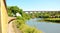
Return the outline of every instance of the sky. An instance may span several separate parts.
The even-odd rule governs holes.
[[[60,0],[6,0],[7,6],[19,6],[17,7],[21,8],[25,11],[48,11],[46,10],[50,11],[53,11],[60,10]]]

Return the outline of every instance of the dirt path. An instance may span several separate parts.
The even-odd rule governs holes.
[[[22,33],[16,26],[13,22],[16,20],[12,21],[8,24],[8,33]]]
[[[13,21],[9,23],[8,26],[8,33],[15,33],[14,29],[12,25]]]
[[[13,23],[13,27],[16,33],[22,33],[21,30],[20,30],[16,27],[15,23]]]

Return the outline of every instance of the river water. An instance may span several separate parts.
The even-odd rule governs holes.
[[[36,20],[43,20],[40,18],[34,18],[36,19],[31,19],[26,22],[26,24],[32,27],[36,27],[37,29],[41,30],[45,33],[60,33],[60,23],[56,23],[46,22],[39,22]]]

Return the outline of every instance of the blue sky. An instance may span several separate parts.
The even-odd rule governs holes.
[[[60,0],[6,0],[7,5],[10,6],[19,6],[17,7],[21,8],[26,11],[27,10],[37,10],[37,11],[41,10],[45,11],[43,10],[50,10],[48,11],[53,10],[60,10]]]

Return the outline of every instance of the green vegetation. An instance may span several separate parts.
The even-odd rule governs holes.
[[[60,20],[60,18],[44,18],[47,20]]]
[[[15,22],[16,25],[18,29],[19,29],[24,33],[41,33],[43,32],[39,30],[34,27],[31,27],[26,24],[25,24],[27,20],[31,19],[32,18],[43,18],[42,22],[44,20],[45,21],[58,22],[60,22],[60,12],[59,11],[57,12],[49,12],[37,13],[39,12],[35,13],[32,13],[28,14],[23,12],[23,10],[16,6],[8,6],[8,15],[11,16],[15,16],[17,18]],[[22,15],[20,16],[16,16],[17,11],[18,12]],[[40,19],[40,21],[41,21],[41,20]]]
[[[28,14],[24,13],[22,9],[20,9],[16,6],[11,6],[9,7],[8,8],[8,15],[10,16],[14,16],[14,14],[16,18],[17,18],[15,22],[14,23],[16,24],[17,28],[21,30],[22,32],[23,33],[41,33],[43,32],[39,30],[34,27],[31,27],[24,23],[26,22],[26,21],[32,18],[36,18],[35,17],[31,17],[35,15],[37,17],[38,17],[38,16],[34,14],[34,15],[32,14]],[[16,16],[16,13],[18,12],[23,16]]]
[[[26,24],[25,25],[25,21],[28,19],[24,20],[26,19],[19,17],[17,17],[17,21],[16,19],[15,23],[18,29],[19,29],[23,32],[21,33],[41,33],[43,32],[39,30],[34,27],[31,27]]]
[[[46,11],[48,12],[40,13],[42,14],[38,17],[43,18],[43,20],[37,20],[40,21],[46,21],[51,22],[60,23],[60,11],[48,11],[50,12]]]
[[[8,12],[7,10],[9,16],[16,16],[16,13],[19,12],[22,16],[22,12],[23,10],[18,8],[17,6],[8,6],[7,8]]]
[[[51,22],[60,23],[60,18],[44,18],[44,21],[50,21]]]
[[[21,24],[20,26],[19,24],[19,29],[24,33],[42,33],[42,31],[40,31],[35,28],[29,26],[25,24]]]
[[[23,13],[22,12],[22,16],[25,20],[29,20],[31,18],[29,14]]]
[[[36,20],[39,22],[49,22],[56,23],[60,23],[60,18],[44,18],[41,20]]]

